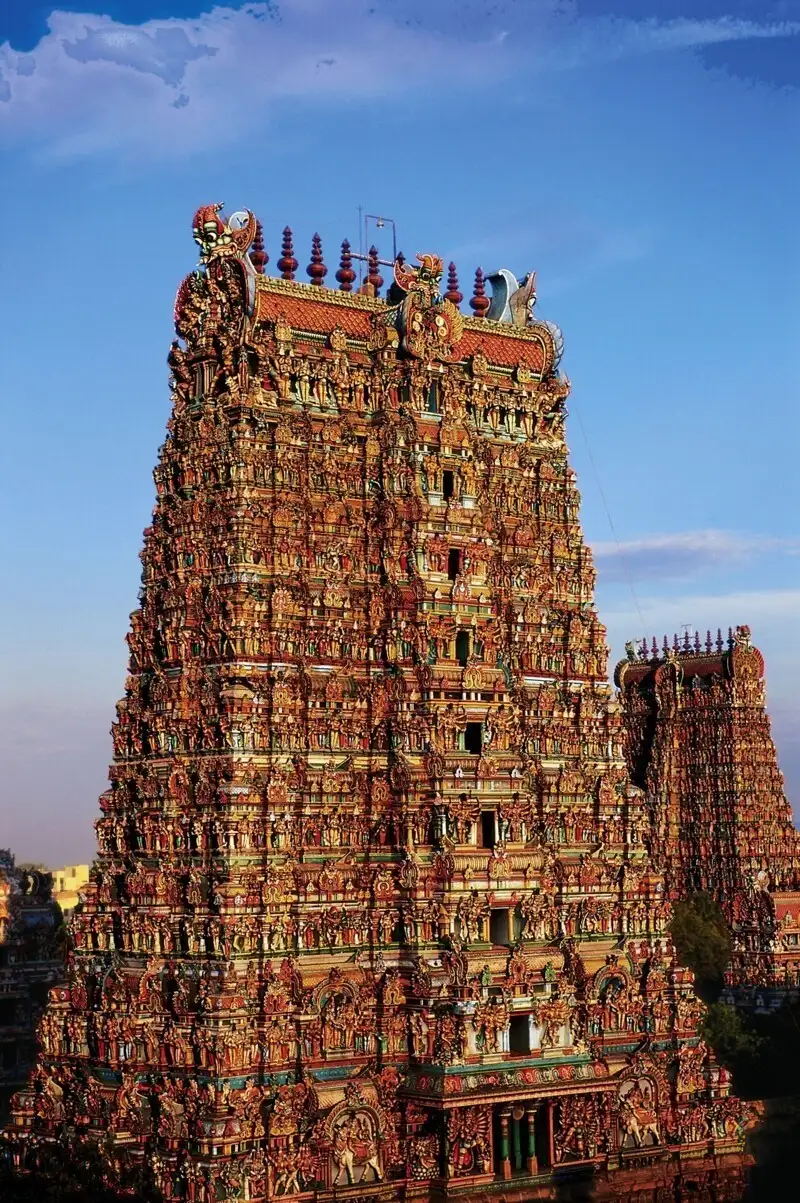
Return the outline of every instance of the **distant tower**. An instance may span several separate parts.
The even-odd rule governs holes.
[[[733,931],[735,954],[729,977],[733,985],[760,983],[778,989],[800,985],[800,834],[794,827],[765,708],[763,655],[751,643],[749,627],[739,627],[730,634],[724,651],[721,631],[714,642],[709,631],[703,647],[698,634],[692,646],[686,633],[679,653],[674,648],[661,659],[621,662],[615,671],[623,702],[627,757],[632,777],[653,800],[651,845],[665,871],[670,896],[680,899],[700,889],[711,894],[723,908]],[[775,940],[779,924],[784,938]]]

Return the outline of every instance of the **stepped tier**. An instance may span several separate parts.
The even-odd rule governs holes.
[[[212,205],[194,219],[203,265],[180,286],[170,363],[175,404],[155,475],[158,501],[144,541],[141,607],[131,616],[129,677],[113,731],[114,761],[97,828],[99,853],[83,905],[73,919],[68,984],[54,992],[41,1031],[42,1053],[31,1089],[16,1096],[17,1143],[69,1129],[103,1138],[113,1160],[146,1162],[166,1198],[260,1200],[283,1195],[426,1199],[524,1179],[548,1199],[568,1168],[594,1167],[608,1199],[624,1184],[655,1194],[691,1160],[696,1181],[730,1163],[737,1179],[748,1112],[696,1033],[703,1010],[666,934],[670,910],[661,867],[648,854],[645,795],[627,779],[621,711],[608,683],[605,631],[593,607],[594,569],[578,523],[579,495],[563,436],[569,383],[558,372],[561,332],[533,316],[534,279],[477,278],[471,319],[461,314],[455,268],[441,297],[442,260],[423,254],[414,269],[398,258],[386,300],[376,251],[359,292],[346,244],[335,290],[327,290],[320,239],[314,238],[308,285],[298,283],[291,231],[284,232],[279,281],[263,275],[266,252],[250,213],[223,221]]]
[[[647,794],[651,851],[664,871],[670,897],[678,898],[700,889],[709,892],[723,907],[734,937],[734,957],[728,976],[730,986],[800,990],[800,835],[794,827],[765,708],[764,661],[746,626],[723,635],[665,640],[662,647],[631,644],[615,675],[624,711],[627,758],[632,778]]]

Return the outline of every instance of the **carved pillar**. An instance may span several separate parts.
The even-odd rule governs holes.
[[[500,1151],[502,1167],[502,1175],[505,1180],[510,1180],[511,1176],[510,1145],[510,1121],[511,1113],[510,1108],[504,1108],[500,1113]]]
[[[521,1105],[517,1105],[512,1108],[512,1128],[511,1132],[512,1138],[513,1168],[517,1171],[522,1171],[523,1167],[522,1144],[522,1122],[525,1117],[525,1108]]]
[[[536,1154],[535,1131],[535,1119],[539,1104],[535,1103],[529,1103],[526,1107],[526,1113],[528,1140],[528,1148],[527,1167],[529,1175],[534,1175],[538,1174],[539,1170]]]

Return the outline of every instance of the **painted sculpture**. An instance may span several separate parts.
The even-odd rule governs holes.
[[[34,1079],[14,1100],[17,1148],[70,1129],[78,1140],[102,1136],[112,1161],[147,1161],[165,1199],[210,1200],[334,1197],[439,1198],[494,1184],[498,1199],[512,1179],[535,1179],[538,1198],[556,1198],[555,1171],[595,1165],[599,1198],[655,1199],[690,1164],[693,1183],[713,1175],[717,1199],[738,1197],[744,1131],[751,1118],[696,1032],[703,1011],[666,935],[670,909],[662,867],[648,850],[645,796],[627,774],[622,713],[608,682],[605,631],[593,607],[594,569],[578,523],[579,494],[563,436],[569,383],[557,370],[564,343],[556,326],[533,318],[533,276],[509,281],[495,319],[480,268],[466,317],[453,265],[441,298],[442,260],[425,253],[414,268],[399,259],[387,298],[375,250],[359,288],[348,242],[332,290],[316,235],[306,284],[297,281],[292,231],[284,230],[278,278],[267,277],[261,225],[247,212],[225,222],[218,206],[203,207],[192,224],[203,262],[179,288],[170,363],[174,407],[155,473],[157,503],[144,539],[141,603],[131,618],[129,675],[113,729],[114,760],[97,827],[98,855],[73,932],[66,983],[51,992]]]

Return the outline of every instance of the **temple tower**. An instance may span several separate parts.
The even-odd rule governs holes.
[[[764,661],[746,626],[739,626],[723,640],[723,634],[665,639],[662,647],[628,644],[628,657],[616,667],[615,678],[623,705],[627,756],[632,780],[646,792],[652,852],[663,869],[670,897],[683,898],[697,890],[708,891],[723,907],[734,937],[734,958],[729,976],[732,985],[800,987],[800,834],[794,827],[765,707]]]
[[[559,373],[561,332],[534,317],[535,278],[478,272],[467,318],[454,266],[441,297],[442,260],[425,253],[414,268],[398,257],[386,296],[376,249],[359,290],[347,242],[331,290],[320,238],[313,238],[307,284],[299,283],[292,231],[285,229],[277,279],[264,275],[266,254],[254,216],[205,207],[194,218],[203,263],[179,288],[171,362],[174,408],[155,476],[158,500],[144,543],[141,606],[131,617],[129,678],[114,729],[114,762],[97,829],[100,853],[84,905],[75,917],[68,985],[51,999],[35,1083],[16,1100],[19,1141],[71,1125],[87,1136],[110,1133],[114,1158],[146,1161],[168,1199],[333,1197],[333,1191],[423,1199],[531,1179],[550,1198],[554,1169],[593,1166],[607,1195],[672,1179],[689,1159],[696,1178],[739,1157],[746,1112],[696,1034],[701,1008],[669,945],[663,875],[647,853],[645,795],[627,781],[620,710],[608,683],[605,631],[593,607],[594,568],[578,524],[579,496],[563,436],[568,383]]]

